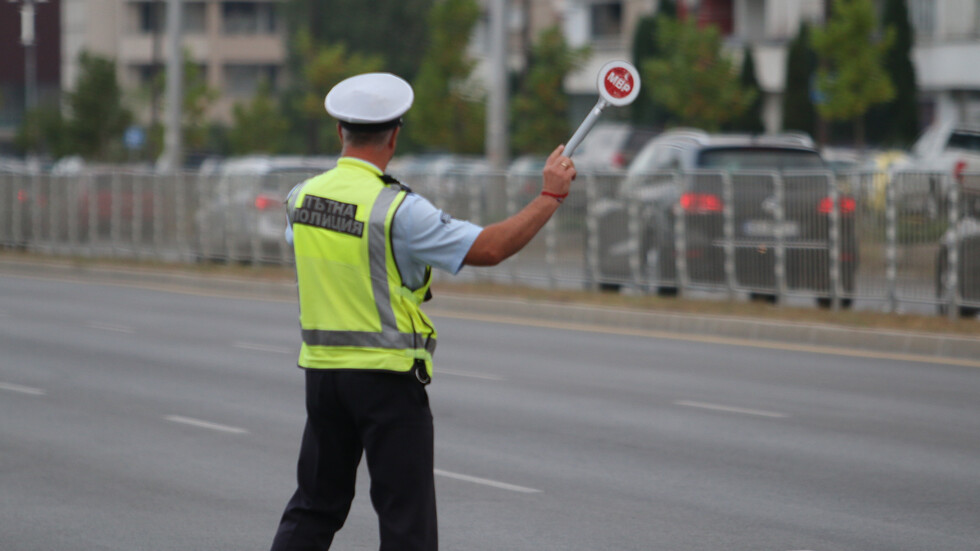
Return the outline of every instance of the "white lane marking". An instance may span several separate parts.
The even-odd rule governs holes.
[[[492,381],[503,381],[504,379],[498,376],[452,370],[448,370],[438,367],[435,369],[435,375],[444,374],[452,376],[470,378]]]
[[[434,469],[434,474],[440,476],[453,479],[492,487],[505,490],[522,493],[541,493],[541,490],[501,482],[457,473],[450,472],[438,469]]]
[[[235,434],[245,434],[249,431],[241,428],[218,424],[196,419],[176,415],[164,416],[164,420],[210,430]]]
[[[273,353],[288,354],[295,352],[292,348],[280,347],[249,342],[239,341],[233,344],[233,347],[248,350]]]
[[[97,322],[88,322],[85,327],[107,331],[128,334],[134,334],[135,330],[129,327],[120,325]]]
[[[779,418],[787,417],[787,415],[781,413],[768,411],[751,409],[700,402],[692,401],[675,401],[676,405],[726,412],[743,414]]]
[[[40,396],[47,393],[42,389],[20,385],[0,382],[0,390],[2,390],[24,394]]]

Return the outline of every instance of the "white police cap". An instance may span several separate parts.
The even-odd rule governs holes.
[[[390,73],[367,73],[345,79],[332,88],[325,98],[326,111],[345,125],[387,126],[396,124],[413,103],[414,95],[411,85],[403,79]]]

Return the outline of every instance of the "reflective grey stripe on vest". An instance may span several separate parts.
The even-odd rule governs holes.
[[[402,333],[388,334],[373,332],[347,331],[302,330],[303,342],[309,346],[344,346],[374,348],[390,348],[394,347],[398,349],[416,349],[415,343],[425,341],[426,337],[421,334]],[[428,339],[424,347],[428,352],[433,353],[436,347],[436,339]]]
[[[391,302],[386,259],[387,239],[385,228],[385,223],[389,209],[400,192],[386,186],[382,189],[373,206],[369,222],[369,260],[373,292],[382,328],[382,333],[393,336],[400,335]]]
[[[382,330],[381,332],[306,330],[302,331],[303,340],[307,345],[320,346],[351,346],[358,347],[407,349],[424,348],[431,353],[435,350],[436,340],[421,334],[400,332],[392,306],[388,278],[386,258],[387,240],[385,225],[388,211],[400,192],[394,188],[384,187],[373,205],[368,225],[368,249],[372,288]]]

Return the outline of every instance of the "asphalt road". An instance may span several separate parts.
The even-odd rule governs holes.
[[[442,549],[451,550],[644,550],[685,551],[980,550],[980,372],[978,368],[707,343],[487,321],[472,312],[453,312],[435,317],[441,331],[436,377],[428,391],[436,420],[436,460]],[[120,286],[8,276],[0,279],[0,550],[265,550],[293,486],[293,473],[304,416],[301,372],[294,367],[299,335],[294,302],[223,298]],[[363,475],[348,524],[337,537],[336,549],[377,549],[376,523]]]

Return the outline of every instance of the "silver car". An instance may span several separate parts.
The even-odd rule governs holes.
[[[255,156],[227,160],[211,174],[201,174],[200,179],[200,200],[195,219],[200,237],[199,254],[202,259],[250,263],[280,263],[289,259],[290,252],[284,241],[286,222],[283,201],[294,185],[336,166],[336,157],[273,157]]]
[[[675,295],[681,287],[732,287],[772,301],[785,291],[802,290],[815,294],[820,305],[829,305],[835,293],[846,295],[853,291],[858,255],[854,226],[855,198],[835,192],[835,179],[808,136],[795,134],[765,136],[713,135],[694,129],[670,130],[648,143],[635,159],[616,190],[598,201],[593,210],[598,214],[598,278],[601,287],[612,291],[626,285],[650,286],[662,295]],[[831,256],[831,214],[839,221],[839,251]],[[836,260],[839,271],[831,269]]]

